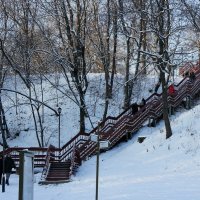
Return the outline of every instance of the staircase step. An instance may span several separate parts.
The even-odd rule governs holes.
[[[47,177],[54,176],[68,176],[70,174],[68,173],[49,173]]]
[[[69,176],[69,172],[68,174],[51,174],[49,175],[48,173],[47,178],[52,177],[64,177],[64,178],[68,176]]]
[[[69,178],[69,175],[65,176],[48,176],[47,175],[46,180],[53,180],[51,179],[55,180],[53,179],[60,180],[65,180]]]
[[[39,184],[46,184],[44,185],[51,184],[56,184],[67,183],[71,181],[72,180],[69,179],[65,180],[50,180],[52,181],[48,180],[50,181],[44,180],[46,181],[40,181]]]
[[[54,170],[65,171],[65,170],[70,168],[70,166],[66,167],[64,167],[58,168],[60,167],[53,168],[55,167],[50,167],[50,170]]]
[[[51,163],[52,166],[57,167],[61,167],[70,166],[71,164],[70,163],[66,164],[57,164]]]
[[[62,166],[64,165],[59,166],[51,165],[51,168],[63,168],[70,167],[70,165],[68,165]]]
[[[68,180],[69,179],[69,175],[68,177],[48,177],[47,176],[46,181],[54,181],[57,180],[55,181]]]
[[[59,168],[53,169],[51,169],[50,167],[49,172],[69,172],[70,170],[70,168],[60,169]]]
[[[61,167],[57,166],[56,167],[54,166],[50,166],[50,169],[65,169],[71,167],[69,166],[59,166]]]
[[[52,184],[65,183],[70,181],[70,171],[71,161],[69,160],[70,161],[62,162],[53,162],[51,163],[49,171],[45,181],[41,181],[40,184]]]

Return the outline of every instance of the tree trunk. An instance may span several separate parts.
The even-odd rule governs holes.
[[[31,88],[27,88],[29,89],[29,96],[30,98],[29,99],[31,108],[34,121],[35,129],[36,136],[38,143],[39,147],[43,147],[42,146],[38,132],[38,130],[36,116],[35,116],[33,104],[31,98],[32,97],[31,92]]]
[[[79,94],[80,96],[80,104],[81,102],[80,109],[80,132],[83,133],[85,132],[85,117],[86,115],[85,108],[84,95]]]
[[[171,137],[172,133],[170,122],[168,114],[168,105],[167,98],[168,96],[167,91],[168,87],[167,86],[167,82],[165,76],[165,72],[168,68],[167,63],[170,62],[168,54],[168,37],[161,37],[163,36],[167,33],[169,33],[170,28],[169,23],[170,25],[170,20],[169,9],[163,10],[167,7],[168,9],[168,1],[166,0],[160,0],[158,8],[158,12],[161,13],[159,17],[158,18],[158,38],[159,52],[159,56],[157,59],[157,65],[160,72],[160,76],[162,85],[162,91],[163,111],[163,118],[165,123],[166,135],[166,139],[170,137]],[[164,12],[166,11],[167,13]]]
[[[126,58],[126,72],[125,77],[124,92],[124,109],[127,109],[129,107],[130,103],[130,87],[129,89],[130,85],[130,79],[129,81],[130,73],[130,38],[128,38],[126,43],[127,47],[126,50],[127,48],[126,55],[127,55]]]
[[[165,73],[161,72],[160,78],[161,76],[162,89],[162,93],[163,109],[163,119],[165,124],[166,134],[166,139],[167,139],[172,136],[172,132],[169,118],[168,111],[168,103],[167,99],[168,95],[167,90],[167,86],[165,78]]]
[[[8,148],[8,145],[6,139],[6,131],[3,127],[3,124],[7,123],[6,122],[3,109],[1,98],[1,91],[0,93],[0,124],[2,136],[3,144],[5,148]],[[6,126],[7,128],[7,125]]]
[[[118,28],[118,12],[117,5],[115,5],[114,7],[113,26],[113,34],[114,38],[113,45],[113,51],[112,64],[112,68],[111,77],[110,84],[111,96],[112,94],[113,84],[114,80],[114,76],[116,73],[116,60],[117,44]]]

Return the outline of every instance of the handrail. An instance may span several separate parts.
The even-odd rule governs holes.
[[[101,127],[104,129],[105,129],[105,124],[107,125],[110,123],[106,124],[107,121],[112,120],[117,120],[127,113],[129,110],[130,112],[130,109],[132,105],[129,106],[129,107],[116,117],[114,117],[110,116],[106,117],[106,119],[102,121],[99,125]],[[146,102],[150,101],[151,100],[156,96],[161,96],[162,94],[153,93],[153,94],[149,96],[146,100]],[[178,87],[180,86],[178,85],[180,85],[185,81],[187,80],[187,77],[184,78],[176,85],[173,86]],[[88,133],[90,135],[92,133],[96,132],[98,128],[98,124],[93,130]]]
[[[60,161],[64,161],[71,158],[73,149],[74,146],[78,147],[78,148],[82,146],[83,143],[84,145],[84,141],[85,142],[89,139],[89,135],[87,134],[79,133],[74,137],[61,148],[60,153]]]
[[[26,150],[30,151],[34,153],[34,165],[37,167],[43,167],[45,162],[45,154],[44,154],[47,150],[47,148],[30,147],[12,147],[10,148],[9,148],[4,151],[4,155],[11,154],[11,155],[15,162],[16,166],[19,166],[19,155],[20,151]],[[3,151],[1,151],[0,154],[3,154]]]
[[[142,110],[138,112],[135,119],[128,122],[123,123],[121,127],[118,127],[116,131],[113,132],[109,139],[111,146],[113,146],[116,142],[120,136],[124,135],[127,131],[127,130],[132,131],[137,130],[143,123],[146,120],[151,116],[155,118],[159,116],[162,112],[162,94],[156,94],[158,98],[157,97],[157,102],[152,103],[152,101],[148,104],[147,102],[146,106]],[[192,83],[187,79],[185,78],[176,86],[178,89],[185,88],[184,92],[179,92],[177,91],[174,97],[168,96],[168,101],[170,104],[168,105],[175,106],[179,104],[180,104],[184,97],[189,96],[187,95],[192,96],[200,90],[200,82],[194,81],[196,82]],[[200,73],[198,73],[196,78],[200,80]],[[186,94],[185,90],[187,91],[188,86],[189,87],[191,88],[189,90]],[[149,101],[155,94],[148,99]]]
[[[72,157],[71,159],[70,174],[69,172],[70,176],[73,174],[74,174],[75,169],[76,171],[77,165],[81,165],[81,161],[79,152],[76,146],[74,146],[73,149]]]
[[[97,125],[93,130],[88,133],[82,133],[80,132],[76,135],[70,140],[60,149],[50,146],[47,148],[29,147],[31,148],[21,147],[16,147],[5,150],[5,154],[11,153],[18,160],[19,151],[26,149],[30,151],[34,151],[36,156],[35,163],[38,155],[40,162],[44,163],[39,165],[44,166],[41,178],[43,179],[46,177],[50,164],[53,160],[51,160],[51,155],[52,151],[57,154],[54,156],[54,162],[57,161],[63,162],[69,159],[71,160],[70,175],[72,175],[76,166],[81,164],[81,160],[93,154],[96,148],[96,144],[89,142],[89,136],[97,131],[98,127]],[[162,98],[162,94],[154,93],[146,99],[146,105],[139,111],[135,115],[131,115],[131,104],[129,107],[116,117],[109,116],[103,121],[99,124],[101,128],[99,131],[100,135],[100,140],[108,139],[110,143],[110,147],[114,146],[127,132],[132,131],[132,132],[137,130],[141,127],[145,120],[151,117],[156,118],[162,114],[163,104]],[[168,96],[168,102],[169,106],[175,107],[181,103],[185,97],[195,95],[200,89],[200,69],[196,71],[196,79],[192,84],[189,78],[185,77],[175,86],[176,90],[174,96]],[[44,152],[46,153],[44,156]]]
[[[80,133],[80,132],[76,135],[61,148],[61,157],[64,153],[66,155],[62,157],[62,160],[70,158],[72,155],[72,147],[78,143],[80,139],[80,138],[85,136],[85,142],[89,136],[90,135],[96,132],[98,128],[98,126],[96,126],[93,130],[88,133]],[[100,132],[103,132],[109,134],[109,133],[114,125],[124,117],[125,119],[126,117],[126,116],[130,115],[131,111],[131,107],[132,105],[129,106],[129,107],[116,117],[109,116],[103,121],[98,125],[103,128],[100,129]],[[145,109],[149,108],[152,106],[152,102],[154,104],[160,100],[161,102],[162,97],[162,93],[160,94],[154,93],[146,99],[146,102]],[[174,84],[175,88],[180,89],[184,88],[188,81],[188,79],[189,78],[185,77],[176,85],[175,86]],[[196,74],[199,74],[199,71],[197,71]],[[161,109],[157,110],[161,112]],[[112,120],[112,122],[109,122],[109,120]],[[154,114],[152,113],[151,113],[152,115]],[[161,105],[160,106],[161,108]]]
[[[14,159],[16,166],[19,166],[19,155],[20,151],[26,150],[30,151],[34,153],[34,167],[44,167],[45,165],[46,151],[47,153],[48,148],[46,147],[12,147],[10,148],[9,148],[4,151],[4,155],[11,154],[12,158]],[[58,148],[55,148],[55,153],[57,153],[58,154],[59,150]],[[55,159],[57,159],[58,155],[57,155],[55,155]],[[0,154],[3,154],[3,151],[1,151]]]
[[[50,161],[55,159],[54,154],[53,155],[55,148],[53,145],[50,145],[47,150],[45,160],[45,164],[43,168],[43,170],[41,176],[41,180],[45,180],[49,170],[50,166]]]

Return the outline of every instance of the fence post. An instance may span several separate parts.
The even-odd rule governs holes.
[[[156,126],[156,122],[155,118],[151,117],[149,119],[148,126],[151,127],[155,127]]]
[[[192,97],[188,96],[186,98],[186,109],[191,109],[191,98]]]
[[[174,115],[174,111],[175,113],[174,106],[173,108],[170,104],[168,110],[169,116]]]

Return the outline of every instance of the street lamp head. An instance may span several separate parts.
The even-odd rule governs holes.
[[[58,109],[58,113],[60,114],[62,110],[59,106]]]

